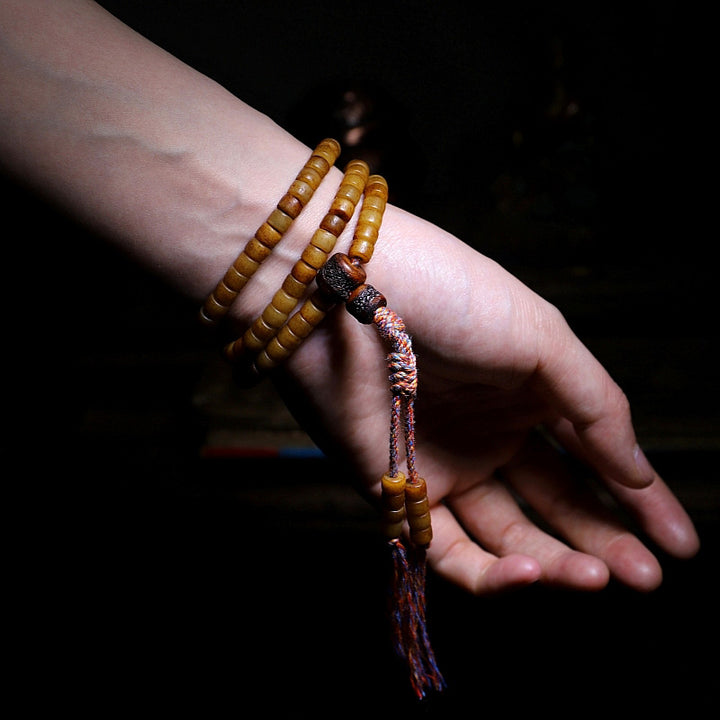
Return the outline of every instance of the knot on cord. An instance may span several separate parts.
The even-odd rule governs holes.
[[[411,350],[407,352],[393,352],[388,355],[388,368],[390,372],[389,377],[391,384],[391,390],[393,394],[409,397],[414,397],[417,392],[417,370],[414,355]]]
[[[387,306],[376,308],[373,320],[377,327],[381,336],[391,346],[387,357],[392,394],[408,397],[414,397],[417,391],[417,371],[416,360],[410,338],[406,331],[404,323],[400,317]]]

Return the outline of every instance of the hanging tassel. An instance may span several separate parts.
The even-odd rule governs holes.
[[[425,481],[418,476],[415,461],[415,436],[414,403],[417,392],[417,376],[416,359],[402,319],[388,307],[385,297],[372,286],[364,283],[365,273],[358,259],[339,253],[328,260],[317,275],[318,291],[331,302],[344,301],[349,312],[362,323],[375,325],[381,337],[389,347],[388,360],[390,388],[392,393],[388,471],[382,479],[383,527],[390,546],[393,565],[392,620],[395,651],[408,663],[411,684],[418,698],[423,698],[430,689],[441,691],[445,684],[436,662],[427,631],[425,599],[426,551],[432,538],[429,508]],[[400,446],[404,442],[407,477],[399,469]],[[406,547],[400,540],[406,520],[409,527],[410,544]]]
[[[427,631],[425,589],[426,577],[426,549],[432,538],[429,506],[425,481],[417,475],[415,459],[414,400],[417,390],[417,374],[415,357],[403,321],[391,310],[383,306],[376,309],[373,320],[382,336],[391,347],[388,355],[391,389],[393,396],[390,429],[390,455],[388,472],[382,479],[383,518],[385,531],[389,538],[393,563],[393,607],[391,612],[395,652],[408,663],[411,684],[418,698],[423,698],[430,688],[439,692],[446,686],[437,664]],[[397,468],[401,430],[404,437],[408,478]],[[403,519],[408,521],[412,546],[406,549],[400,540]]]

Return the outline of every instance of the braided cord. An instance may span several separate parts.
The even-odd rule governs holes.
[[[411,341],[402,319],[390,308],[384,306],[376,309],[373,320],[381,337],[387,342],[390,348],[387,358],[392,395],[389,472],[391,476],[397,475],[399,462],[398,458],[401,428],[404,436],[408,479],[411,484],[417,484],[418,475],[415,460],[415,422],[414,403],[417,392],[417,371],[416,360]]]

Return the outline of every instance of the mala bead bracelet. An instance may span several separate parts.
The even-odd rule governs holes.
[[[281,239],[292,223],[299,215],[339,156],[341,149],[339,143],[333,139],[328,138],[319,143],[304,166],[268,218],[259,228],[209,296],[200,312],[200,321],[207,326],[214,326],[225,316],[244,286]]]
[[[337,301],[331,294],[318,287],[304,302],[301,307],[275,334],[255,358],[254,369],[258,372],[268,371],[286,361],[321,322]],[[358,220],[347,257],[357,272],[363,272],[361,264],[369,262],[372,257],[380,229],[388,198],[388,186],[386,181],[381,175],[372,175],[367,178],[362,205],[358,214]],[[324,273],[328,272],[329,260],[321,266]],[[358,307],[368,298],[357,298]],[[239,359],[239,354],[233,354],[234,359]]]
[[[239,359],[244,352],[260,353],[284,324],[299,302],[334,248],[337,239],[354,213],[356,205],[361,197],[369,176],[369,169],[365,161],[355,160],[348,164],[342,181],[331,206],[300,257],[271,301],[242,337],[228,344],[225,349],[225,357],[231,361]]]
[[[370,175],[366,163],[353,160],[346,168],[343,180],[326,215],[295,265],[266,308],[241,337],[225,346],[225,358],[256,372],[271,369],[289,358],[335,305],[341,302],[360,323],[373,324],[389,348],[388,361],[392,397],[388,470],[381,479],[381,528],[389,543],[393,561],[393,635],[396,652],[407,661],[412,687],[421,699],[429,689],[442,690],[445,682],[438,668],[426,629],[425,596],[426,550],[433,538],[426,482],[418,474],[415,461],[414,402],[417,390],[416,360],[403,321],[388,307],[386,298],[366,281],[365,265],[372,257],[388,199],[388,185],[380,175]],[[204,305],[200,317],[205,324],[215,325],[224,315],[261,262],[267,257],[312,195],[339,154],[340,147],[333,139],[321,142],[280,203],[233,264]],[[362,196],[362,204],[348,253],[329,256],[352,215]],[[399,470],[401,436],[403,437],[407,475]],[[314,280],[316,287],[293,315]],[[406,547],[401,538],[407,524],[410,544]]]

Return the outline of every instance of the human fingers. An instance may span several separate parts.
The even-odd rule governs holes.
[[[592,555],[577,551],[541,529],[523,513],[516,500],[506,486],[497,479],[491,479],[482,483],[473,485],[446,501],[468,532],[476,538],[481,545],[501,557],[520,555],[532,557],[539,563],[541,574],[539,579],[548,584],[584,590],[597,590],[605,586],[609,579],[608,568],[602,560]]]
[[[534,558],[520,554],[510,554],[501,558],[485,550],[470,538],[449,509],[444,505],[435,506],[432,513],[434,537],[428,551],[428,559],[434,570],[441,576],[465,590],[477,595],[490,594],[528,585],[537,581],[541,575],[541,568]]]
[[[543,440],[534,437],[503,470],[503,476],[512,487],[554,531],[563,537],[575,548],[597,558],[606,564],[612,576],[625,584],[638,590],[652,590],[662,582],[662,571],[656,558],[633,533],[628,530],[582,479],[576,476],[577,464],[564,457]]]
[[[538,362],[535,380],[537,389],[558,413],[572,424],[575,435],[585,458],[602,477],[628,487],[638,488],[650,485],[656,476],[639,447],[631,419],[629,404],[625,395],[599,362],[572,332],[559,312],[547,305],[541,324],[542,328],[538,342]]]
[[[679,558],[689,558],[696,554],[699,548],[700,542],[693,522],[669,487],[653,470],[653,482],[648,488],[629,488],[613,482],[608,482],[608,490],[633,516],[647,536],[667,553]],[[561,420],[552,427],[553,434],[568,451],[585,461],[582,445],[578,440],[571,424]]]

